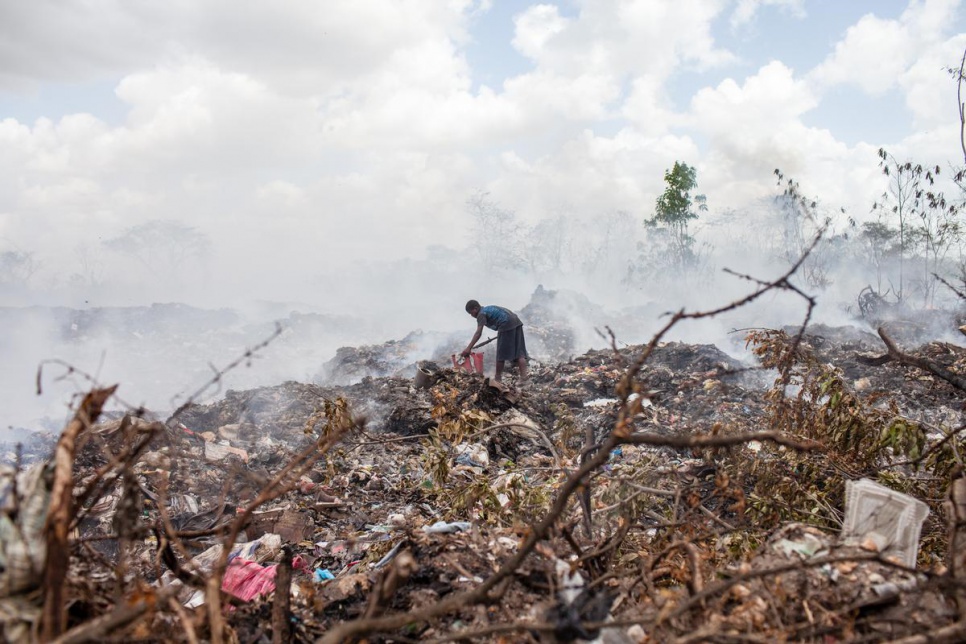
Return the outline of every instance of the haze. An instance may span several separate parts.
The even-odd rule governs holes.
[[[655,327],[657,312],[726,301],[749,286],[719,273],[722,266],[768,278],[784,269],[774,236],[775,167],[794,179],[842,234],[850,217],[861,224],[889,184],[878,166],[877,150],[947,169],[962,162],[955,82],[946,69],[959,66],[966,43],[962,3],[954,0],[820,2],[800,0],[613,0],[548,3],[420,0],[330,3],[290,0],[275,3],[35,0],[0,4],[0,305],[17,311],[1,342],[3,426],[31,424],[41,415],[65,414],[71,395],[86,384],[49,382],[44,397],[34,396],[36,367],[44,358],[62,359],[106,382],[119,382],[129,404],[162,404],[270,333],[272,319],[291,321],[292,311],[329,317],[303,346],[276,343],[229,385],[250,386],[311,377],[341,344],[388,341],[416,329],[473,332],[462,306],[469,297],[520,309],[537,286],[578,290],[609,310],[646,310],[628,341],[638,341]],[[710,269],[681,288],[666,277],[625,280],[646,241],[644,226],[675,160],[693,165],[709,207],[692,228]],[[230,308],[235,315],[216,339],[179,328],[177,350],[151,344],[138,327],[71,338],[49,306],[85,311],[176,302],[208,311]],[[820,299],[821,319],[847,321],[846,306],[872,277],[866,270],[840,263]],[[758,324],[800,321],[801,302],[778,299],[749,315]],[[738,320],[691,326],[683,337],[719,341]],[[566,311],[589,348],[600,320],[582,320],[579,311]],[[472,202],[511,217],[505,230],[485,222]],[[484,250],[513,249],[515,254],[486,261]]]

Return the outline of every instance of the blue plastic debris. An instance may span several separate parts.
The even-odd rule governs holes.
[[[334,579],[334,575],[327,569],[316,569],[314,572],[314,581],[319,582]]]

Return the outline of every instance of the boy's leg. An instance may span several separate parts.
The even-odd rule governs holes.
[[[522,357],[517,360],[519,371],[519,378],[521,382],[526,382],[528,379],[528,370],[527,359],[524,357]]]
[[[494,380],[499,383],[501,380],[504,367],[504,361],[497,359],[495,369],[495,375]]]

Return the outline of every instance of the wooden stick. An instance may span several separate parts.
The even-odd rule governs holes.
[[[281,559],[278,565],[275,581],[275,592],[272,616],[272,644],[285,644],[291,640],[291,633],[290,589],[292,578],[292,549],[290,545],[284,545],[282,549]]]
[[[880,337],[885,344],[890,355],[900,362],[907,365],[914,366],[930,373],[948,382],[958,389],[966,392],[966,379],[930,361],[905,353],[899,349],[895,343],[886,333],[884,327],[879,327],[877,330]]]
[[[52,641],[63,633],[66,625],[66,611],[64,597],[64,583],[69,563],[69,551],[68,534],[74,516],[73,493],[73,465],[78,437],[86,430],[90,428],[100,415],[104,405],[116,389],[116,385],[107,388],[91,390],[84,398],[74,416],[62,433],[55,450],[54,459],[54,477],[45,531],[47,536],[47,558],[44,573],[44,604],[42,616],[41,640]]]

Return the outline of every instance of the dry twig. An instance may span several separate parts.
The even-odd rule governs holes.
[[[877,331],[887,348],[889,355],[901,363],[919,368],[932,374],[951,384],[958,389],[962,391],[966,391],[966,379],[928,360],[903,352],[888,335],[883,327],[879,327]]]

